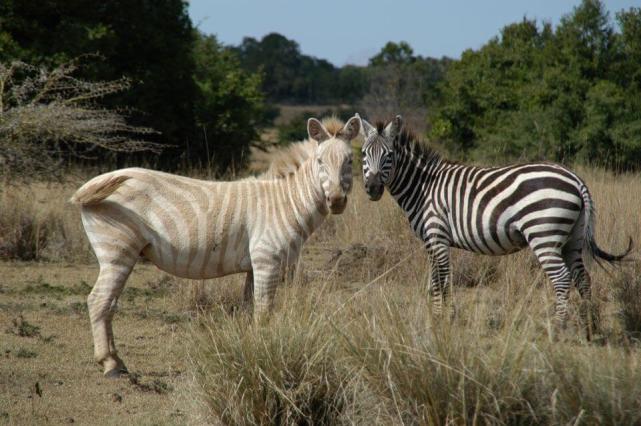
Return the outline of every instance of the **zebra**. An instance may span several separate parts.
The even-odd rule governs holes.
[[[80,206],[83,226],[100,266],[99,276],[87,300],[93,338],[95,360],[103,366],[105,377],[117,377],[128,372],[124,363],[117,353],[112,328],[115,305],[134,266],[142,256],[167,273],[190,279],[208,279],[235,273],[246,273],[244,298],[248,304],[254,303],[254,317],[260,317],[271,309],[277,284],[282,278],[287,267],[295,263],[304,242],[329,214],[340,214],[344,211],[352,184],[352,151],[349,142],[359,134],[360,120],[353,117],[345,125],[336,119],[320,121],[314,118],[307,120],[308,140],[294,145],[284,154],[276,154],[277,159],[265,176],[229,182],[211,182],[140,168],[129,168],[115,171],[95,177],[79,188],[70,201]]]
[[[487,255],[502,255],[512,253],[529,246],[553,285],[556,300],[555,313],[559,325],[564,329],[567,319],[567,302],[571,281],[575,284],[583,301],[589,302],[591,298],[590,277],[584,265],[583,250],[597,261],[618,262],[628,255],[632,247],[632,238],[624,254],[612,255],[600,249],[594,239],[595,208],[586,184],[574,173],[561,165],[544,162],[531,163],[488,168],[465,165],[448,161],[416,139],[409,130],[403,129],[400,115],[387,124],[377,123],[376,128],[362,118],[361,127],[365,139],[362,149],[363,178],[366,191],[371,201],[379,201],[386,187],[404,212],[416,236],[421,239],[429,255],[431,267],[430,287],[433,313],[440,315],[448,294],[450,275],[449,250],[453,247]],[[588,340],[591,331],[588,325]]]

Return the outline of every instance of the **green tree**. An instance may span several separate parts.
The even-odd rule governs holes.
[[[196,145],[191,147],[188,155],[192,160],[199,159],[202,166],[214,165],[222,171],[231,167],[238,170],[247,159],[250,143],[258,138],[257,129],[262,123],[264,109],[262,93],[260,89],[261,81],[259,75],[246,72],[241,69],[235,52],[220,45],[214,36],[207,36],[196,33],[194,49],[195,67],[194,79],[199,90],[199,95],[195,103],[195,117],[199,130]]]
[[[301,53],[298,43],[277,33],[271,33],[258,40],[247,36],[239,46],[234,49],[237,53],[243,68],[251,73],[258,72],[262,74],[262,88],[268,101],[273,102],[312,104],[335,103],[352,103],[359,99],[363,96],[366,86],[362,81],[362,74],[363,68],[347,66],[345,72],[326,60],[315,58]]]
[[[571,14],[564,16],[555,31],[549,24],[540,25],[528,19],[506,26],[498,37],[494,38],[477,51],[467,50],[460,60],[452,64],[441,87],[441,101],[431,117],[433,122],[431,137],[443,141],[446,147],[459,157],[495,161],[541,159],[560,161],[585,161],[620,168],[639,167],[638,161],[641,142],[632,135],[638,129],[641,92],[639,82],[641,59],[638,54],[639,10],[635,9],[617,14],[622,32],[616,32],[602,3],[595,0],[584,0]]]
[[[156,128],[162,134],[153,140],[177,146],[180,151],[194,131],[193,111],[196,88],[192,77],[194,70],[191,47],[193,43],[191,23],[187,13],[187,3],[182,0],[116,0],[105,2],[86,0],[49,0],[42,2],[7,0],[0,3],[1,28],[0,33],[0,61],[7,62],[17,59],[33,64],[56,66],[80,55],[99,53],[103,59],[84,69],[81,77],[90,80],[115,80],[124,76],[132,82],[131,89],[104,100],[108,105],[117,106],[128,105],[132,110],[132,123]],[[175,156],[175,150],[167,150],[166,163]]]
[[[369,64],[373,66],[378,66],[390,64],[405,64],[412,63],[415,59],[412,48],[407,42],[403,41],[399,43],[389,42],[382,48],[380,52],[369,60]]]
[[[367,92],[363,99],[362,104],[368,115],[379,117],[389,117],[403,110],[406,120],[416,129],[424,129],[426,124],[425,117],[426,111],[438,102],[440,95],[438,83],[442,80],[450,60],[446,58],[438,59],[415,56],[410,45],[405,42],[396,43],[388,42],[377,55],[370,58],[366,73]]]

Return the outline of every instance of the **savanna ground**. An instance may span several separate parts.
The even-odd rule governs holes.
[[[0,262],[0,423],[15,424],[75,423],[84,424],[316,424],[320,423],[375,424],[641,424],[641,279],[637,260],[606,271],[592,264],[594,315],[599,329],[592,343],[587,342],[577,325],[578,296],[573,290],[571,319],[567,332],[554,333],[553,291],[529,251],[494,259],[453,250],[454,303],[450,320],[431,318],[426,288],[429,271],[426,254],[411,233],[400,210],[387,195],[378,203],[368,202],[358,178],[345,214],[330,218],[308,242],[295,278],[278,289],[275,311],[267,322],[253,323],[241,302],[243,275],[201,282],[178,279],[158,271],[153,265],[139,263],[125,287],[114,322],[117,346],[131,373],[128,378],[106,380],[93,359],[92,340],[85,302],[98,271],[80,225],[78,211],[65,203],[78,183],[4,186],[0,198],[0,228],[4,232],[0,254],[39,260]],[[640,242],[641,175],[613,175],[599,170],[580,168],[597,204],[597,242],[610,252],[624,250],[628,235]]]

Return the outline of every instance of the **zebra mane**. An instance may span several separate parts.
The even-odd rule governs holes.
[[[394,142],[394,145],[402,149],[406,149],[413,155],[422,159],[426,162],[437,162],[443,159],[441,155],[427,144],[425,141],[420,140],[412,130],[405,127],[403,127],[399,135]],[[386,123],[382,121],[376,121],[376,128],[379,135],[383,136],[383,132],[386,126]]]
[[[305,141],[293,143],[287,146],[265,154],[262,160],[269,163],[268,169],[263,173],[257,176],[259,180],[282,179],[296,172],[303,164],[308,159],[312,157],[319,143],[312,139],[306,139]],[[334,116],[323,118],[322,123],[326,130],[332,137],[336,137],[343,128],[344,124],[341,120]]]
[[[296,172],[308,158],[312,157],[315,150],[319,144],[314,140],[309,139],[301,142],[293,143],[288,146],[266,154],[267,157],[271,160],[268,169],[263,173],[257,176],[257,179],[261,180],[282,179]]]

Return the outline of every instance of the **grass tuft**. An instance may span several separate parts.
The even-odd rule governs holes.
[[[37,355],[37,353],[33,351],[24,348],[20,348],[16,351],[15,356],[19,358],[35,358]]]
[[[12,328],[7,329],[7,333],[22,337],[36,337],[40,336],[40,327],[30,323],[24,319],[22,315],[20,315],[12,320]]]
[[[628,337],[641,340],[641,277],[639,268],[637,266],[633,271],[626,270],[619,273],[613,281],[612,286],[614,290],[614,295],[619,307],[619,315],[624,331]]]
[[[198,381],[206,405],[211,412],[227,424],[339,424],[351,398],[348,390],[351,377],[337,361],[338,349],[335,343],[334,331],[328,322],[310,310],[297,311],[275,316],[263,323],[254,323],[247,315],[233,318],[223,309],[219,309],[201,320],[201,328],[195,330],[193,344],[195,348],[192,358]]]

